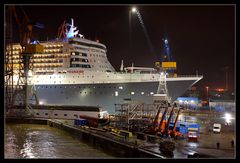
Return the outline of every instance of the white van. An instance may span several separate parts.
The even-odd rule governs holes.
[[[216,133],[220,133],[221,131],[221,124],[217,123],[214,123],[213,126],[213,132]]]

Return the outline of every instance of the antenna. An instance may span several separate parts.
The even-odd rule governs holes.
[[[122,72],[124,68],[123,61],[124,60],[121,60],[121,64],[120,71]]]
[[[131,73],[133,73],[134,62],[133,64],[132,62],[132,66]]]

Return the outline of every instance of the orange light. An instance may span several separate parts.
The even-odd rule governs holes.
[[[222,92],[226,89],[220,88],[218,88],[217,91]]]

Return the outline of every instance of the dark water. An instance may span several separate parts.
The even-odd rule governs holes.
[[[88,159],[95,158],[93,159],[102,158],[112,158],[114,157],[102,151],[77,139],[72,138],[70,134],[66,132],[46,125],[20,124],[5,124],[5,146],[4,148],[5,158],[90,158]]]

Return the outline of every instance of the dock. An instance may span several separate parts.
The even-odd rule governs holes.
[[[155,152],[146,148],[141,146],[137,141],[134,142],[126,141],[124,137],[116,136],[109,134],[111,133],[106,133],[106,131],[96,128],[88,127],[81,127],[72,125],[67,123],[62,120],[56,119],[49,119],[29,118],[6,118],[6,123],[19,123],[42,124],[57,128],[65,131],[70,133],[73,137],[92,145],[93,146],[107,152],[110,152],[113,156],[121,158],[156,158],[163,159],[168,157],[164,156],[158,152]]]

